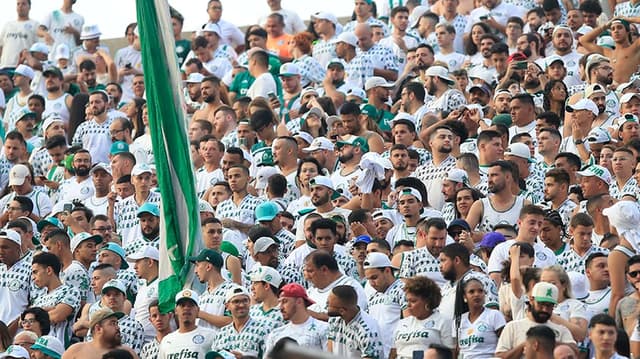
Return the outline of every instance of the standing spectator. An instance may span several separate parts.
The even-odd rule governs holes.
[[[133,80],[135,76],[143,73],[140,39],[139,38],[137,28],[137,24],[133,23],[132,26],[132,34],[133,40],[131,44],[124,48],[118,50],[115,55],[114,62],[117,69],[117,81],[123,90],[123,94],[121,100],[123,102],[129,102],[134,98],[133,89]]]
[[[31,9],[31,0],[16,0],[17,20],[6,22],[0,34],[0,69],[5,68],[14,68],[19,64],[19,60],[23,52],[31,47],[36,41],[36,30],[38,26],[38,22],[29,18],[29,13]]]
[[[207,7],[207,12],[209,16],[209,20],[207,24],[216,24],[220,29],[220,43],[223,45],[228,45],[235,49],[240,54],[244,49],[244,36],[237,26],[229,22],[222,19],[223,6],[221,0],[209,0]]]
[[[284,31],[285,24],[284,21],[284,17],[278,13],[272,13],[266,18],[265,28],[267,31],[268,36],[266,46],[267,50],[278,55],[283,62],[291,59],[291,55],[288,48],[288,44],[292,37],[292,36]]]
[[[85,21],[83,16],[73,11],[73,6],[76,0],[63,0],[61,8],[48,13],[43,20],[37,31],[38,37],[43,37],[46,44],[50,46],[52,50],[52,54],[55,54],[57,49],[61,45],[67,46],[67,51],[76,47],[80,44],[80,33]]]
[[[31,291],[31,268],[27,257],[23,257],[21,252],[21,237],[15,230],[4,230],[0,232],[0,248],[2,248],[2,254],[0,270],[0,300],[3,304],[0,308],[0,321],[11,324],[15,322],[19,319],[21,313],[27,308],[29,301],[29,295]],[[14,287],[17,290],[9,290]]]
[[[282,8],[281,4],[282,0],[268,0],[266,1],[271,13],[276,13],[282,16],[284,23],[284,31],[288,34],[293,35],[300,32],[305,31],[307,28],[305,24],[298,14],[294,11]],[[264,27],[267,22],[267,17],[263,16],[258,20],[258,24]]]

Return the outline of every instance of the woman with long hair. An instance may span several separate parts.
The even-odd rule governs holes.
[[[562,80],[551,80],[547,82],[544,88],[543,103],[543,107],[544,111],[549,111],[558,114],[559,118],[564,120],[565,110],[565,104],[568,97],[568,92],[567,87]]]
[[[472,204],[479,199],[485,197],[482,193],[474,188],[464,187],[456,191],[455,200],[455,219],[466,219]]]
[[[570,277],[561,265],[552,265],[544,268],[541,273],[540,280],[555,285],[558,289],[558,303],[555,307],[551,321],[555,323],[566,327],[571,333],[574,339],[578,342],[584,340],[587,334],[588,312],[585,304],[573,297]]]
[[[472,25],[469,37],[465,40],[464,45],[465,52],[468,57],[467,60],[474,64],[482,62],[482,54],[480,53],[480,49],[481,37],[486,34],[491,34],[491,28],[487,24],[482,22],[479,22]]]
[[[500,311],[491,309],[485,308],[485,303],[486,295],[484,287],[480,280],[470,276],[468,279],[460,283],[456,289],[456,298],[454,308],[455,335],[458,351],[466,359],[476,359],[492,357],[495,352],[499,337],[503,328],[506,324],[505,318]]]
[[[414,350],[423,350],[431,344],[438,344],[453,348],[454,344],[452,336],[451,321],[442,316],[438,310],[442,298],[440,288],[433,280],[423,276],[417,276],[406,279],[404,288],[409,316],[400,320],[394,334],[394,343],[389,356],[390,359],[401,358],[413,358]]]
[[[316,176],[324,174],[322,166],[315,158],[308,157],[299,161],[295,179],[296,185],[299,189],[301,194],[299,198],[290,202],[287,208],[287,212],[296,214],[301,209],[313,207],[311,201],[311,197],[309,181]]]
[[[134,98],[131,102],[122,107],[122,111],[126,114],[128,118],[131,122],[133,126],[132,137],[133,140],[145,134],[145,126],[142,120],[142,108],[146,103],[145,99],[138,98]]]

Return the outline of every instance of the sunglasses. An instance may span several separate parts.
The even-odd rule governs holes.
[[[628,272],[628,275],[632,278],[636,278],[640,273],[640,271],[630,271],[632,272]]]

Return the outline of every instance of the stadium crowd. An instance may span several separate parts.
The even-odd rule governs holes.
[[[175,52],[183,80],[180,86],[198,200],[203,249],[187,259],[193,264],[193,282],[165,307],[159,262],[170,259],[160,250],[161,206],[146,102],[164,100],[145,97],[145,72],[136,22],[126,27],[127,46],[116,51],[100,44],[100,24],[88,24],[73,8],[76,0],[58,0],[44,19],[31,19],[31,0],[6,0],[5,11],[15,1],[17,18],[2,25],[0,36],[0,139],[0,358],[279,359],[329,352],[345,358],[394,359],[398,358],[609,359],[640,357],[640,38],[640,7],[637,0],[604,3],[594,0],[354,0],[352,20],[340,22],[323,4],[308,3],[317,10],[308,20],[281,6],[281,0],[246,1],[247,6],[262,6],[264,15],[244,31],[224,19],[223,0],[210,0],[202,11],[202,29],[182,38],[183,15],[171,8]]]

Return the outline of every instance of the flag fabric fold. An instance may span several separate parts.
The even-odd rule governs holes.
[[[180,88],[180,80],[168,0],[136,0],[136,6],[138,29],[140,39],[149,119],[149,129],[152,141],[158,184],[161,195],[160,258],[159,273],[159,295],[160,311],[165,312],[173,309],[175,294],[192,283],[194,274],[188,258],[198,252],[202,243],[200,229],[198,206],[189,144]]]

